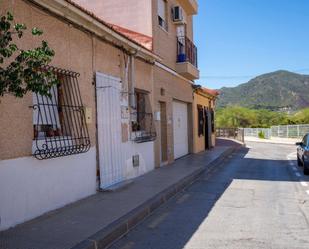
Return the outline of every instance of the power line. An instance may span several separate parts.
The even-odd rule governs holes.
[[[221,76],[216,75],[204,76],[200,76],[200,79],[242,79],[253,78],[258,76],[262,74],[257,74],[259,75],[241,75]],[[301,68],[303,69],[292,70],[286,70],[293,73],[309,72],[309,68]]]

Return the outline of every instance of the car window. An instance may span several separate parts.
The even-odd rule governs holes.
[[[307,135],[305,135],[302,140],[303,145],[304,144],[307,144]]]

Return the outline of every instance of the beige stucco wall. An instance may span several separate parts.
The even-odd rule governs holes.
[[[191,83],[176,76],[156,66],[154,69],[154,111],[159,113],[160,109],[160,102],[166,102],[167,128],[167,152],[168,162],[170,163],[174,161],[174,157],[173,150],[174,152],[173,141],[173,118],[172,101],[177,100],[182,101],[188,103],[188,107],[189,113],[188,117],[189,121],[189,151],[192,152],[192,143],[190,134],[192,129],[192,122],[190,122],[192,119],[191,105],[193,100],[192,93],[192,87]],[[157,168],[160,164],[160,148],[161,144],[160,131],[160,121],[156,121],[157,138],[155,142],[155,161]],[[161,89],[164,89],[164,96],[161,95]]]
[[[154,53],[159,55],[162,59],[162,63],[176,71],[177,47],[177,30],[176,32],[177,25],[173,22],[172,17],[171,10],[173,6],[181,5],[177,0],[167,0],[167,17],[168,29],[167,31],[160,27],[158,23],[157,12],[157,1],[153,0],[152,3],[153,12],[152,10],[153,28],[153,49]],[[185,12],[184,15],[187,22],[186,28],[187,30],[187,35],[193,42],[193,35],[192,16],[188,16]]]
[[[161,57],[163,63],[174,70],[176,70],[177,36],[176,30],[177,26],[173,21],[172,18],[171,10],[173,6],[182,5],[178,0],[167,0],[167,14],[168,30],[166,31],[158,25],[157,8],[157,0],[119,0],[115,1],[105,0],[74,0],[74,1],[92,12],[107,22],[118,25],[137,32],[153,37],[153,51]],[[187,36],[193,41],[193,17],[184,13],[186,21]]]
[[[118,25],[123,27],[152,37],[152,21],[150,17],[151,15],[151,0],[119,0],[115,1],[107,0],[73,0],[77,3],[89,10],[102,19],[107,22]]]
[[[205,137],[203,136],[198,136],[198,110],[197,106],[199,105],[213,109],[214,107],[214,100],[212,100],[204,95],[199,94],[195,92],[194,94],[194,98],[192,107],[193,119],[193,151],[194,153],[198,153],[205,150]],[[215,145],[215,134],[213,133],[211,134],[212,144]]]
[[[25,23],[29,28],[34,27],[38,27],[44,30],[44,35],[38,38],[34,38],[30,35],[25,35],[19,43],[20,47],[25,49],[32,48],[43,39],[49,42],[50,47],[54,49],[56,54],[51,64],[55,66],[71,70],[80,73],[79,82],[82,97],[83,105],[92,109],[92,123],[88,125],[92,146],[96,144],[95,137],[95,89],[93,83],[94,72],[98,71],[107,74],[118,77],[123,77],[123,52],[116,48],[94,37],[90,34],[76,28],[23,1],[3,0],[0,3],[0,8],[4,14],[8,10],[13,13],[17,22]],[[11,96],[6,96],[0,99],[0,159],[7,159],[31,155],[33,134],[33,130],[32,109],[28,107],[32,105],[32,94],[29,94],[21,99],[17,99]],[[152,68],[153,66],[142,61],[136,60],[136,77],[138,86],[143,89],[152,90]]]

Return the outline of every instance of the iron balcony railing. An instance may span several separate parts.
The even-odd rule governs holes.
[[[177,37],[177,63],[188,62],[189,62],[197,68],[198,67],[197,58],[197,48],[194,44],[188,37],[184,36],[181,36]]]

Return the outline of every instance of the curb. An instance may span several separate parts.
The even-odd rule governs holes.
[[[172,197],[190,185],[205,172],[212,170],[212,168],[223,161],[227,157],[241,147],[234,147],[228,149],[224,152],[218,157],[202,168],[198,169],[190,175],[185,177],[178,182],[168,187],[164,190],[144,203],[134,209],[109,225],[75,246],[70,249],[102,249],[106,248],[119,239],[125,235],[137,225]]]

